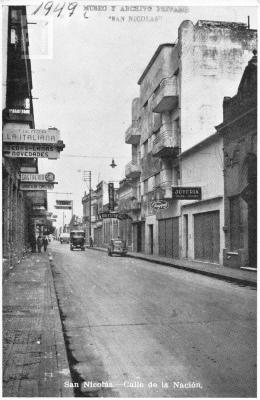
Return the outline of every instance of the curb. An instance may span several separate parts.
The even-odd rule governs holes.
[[[237,283],[241,285],[244,285],[253,287],[257,287],[257,282],[252,281],[250,280],[233,277],[227,275],[223,275],[213,272],[197,269],[190,267],[176,264],[161,260],[153,259],[149,259],[143,256],[137,256],[130,253],[127,253],[127,257],[132,258],[139,259],[145,261],[170,267],[194,273],[203,275],[221,280],[222,280],[233,283]],[[89,248],[87,249],[92,249],[97,251],[106,252],[106,249],[92,247],[92,248],[87,247]]]
[[[55,329],[58,335],[59,339],[57,343],[57,360],[59,367],[59,369],[63,372],[64,376],[64,380],[70,384],[68,388],[63,386],[61,388],[62,393],[62,397],[74,397],[74,392],[72,386],[72,380],[70,368],[68,359],[67,355],[67,351],[65,343],[63,328],[60,312],[58,304],[58,300],[56,294],[54,279],[53,280],[52,266],[53,258],[51,253],[48,253],[49,264],[50,268],[49,270],[51,283],[51,292],[52,296],[53,308],[55,310],[56,318],[56,323],[57,325]],[[66,368],[63,367],[66,366]]]

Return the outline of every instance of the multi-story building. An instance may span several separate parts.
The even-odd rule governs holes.
[[[91,235],[92,239],[94,236],[94,232],[97,227],[96,225],[97,217],[97,195],[96,190],[91,189],[91,195],[86,193],[86,191],[82,199],[83,211],[83,226],[85,230],[86,234],[86,240],[89,241],[90,226],[91,228]],[[90,213],[91,215],[91,227],[90,224]],[[91,209],[90,206],[90,201],[91,203]]]
[[[119,221],[116,217],[118,209],[118,189],[113,189],[113,203],[114,209],[112,210],[115,214],[115,218],[110,217],[111,213],[109,198],[109,185],[106,181],[102,181],[97,184],[96,189],[91,191],[91,234],[95,246],[106,247],[109,243],[111,238],[117,237],[119,234]],[[90,199],[90,195],[85,193],[84,197],[82,198],[83,212],[83,223],[85,227],[87,242],[89,239],[89,231]]]
[[[218,194],[211,184],[215,178],[219,181],[221,168],[214,168],[220,165],[221,159],[219,152],[222,141],[214,136],[216,122],[222,118],[222,98],[228,93],[233,96],[251,51],[256,47],[256,31],[248,29],[245,24],[228,22],[198,21],[195,25],[190,21],[185,21],[179,26],[178,39],[175,44],[168,43],[160,45],[145,69],[138,82],[140,89],[140,97],[134,100],[132,111],[132,124],[126,133],[125,142],[132,144],[132,162],[126,166],[126,178],[132,178],[128,171],[130,165],[135,171],[136,186],[140,185],[141,195],[141,210],[137,217],[136,230],[132,224],[134,250],[177,257],[186,257],[221,262],[223,238],[221,233],[223,216],[223,185],[217,183]],[[188,210],[190,201],[182,202],[172,198],[172,186],[193,186],[197,184],[202,188],[202,198]],[[218,246],[207,253],[197,247],[198,236],[196,232],[210,219],[213,225],[211,236],[215,239],[215,232],[218,231],[217,239]],[[158,211],[153,210],[153,200],[166,199],[168,203],[168,209]],[[210,158],[201,153],[200,147],[209,147]],[[203,248],[207,247],[208,233],[199,238],[203,241]],[[190,241],[186,243],[187,252],[183,243],[187,234]],[[193,169],[189,163],[198,163],[197,167]],[[187,168],[191,168],[191,175],[187,177]],[[185,226],[190,227],[185,235]],[[182,211],[185,202],[186,212]],[[192,214],[201,214],[195,218]]]
[[[2,166],[3,178],[3,193],[2,197],[3,201],[2,219],[3,223],[3,256],[6,261],[3,265],[13,265],[20,259],[27,247],[35,248],[36,235],[48,232],[47,207],[47,189],[53,188],[55,175],[51,173],[38,174],[38,157],[46,157],[54,159],[59,158],[59,153],[65,147],[59,136],[59,131],[55,128],[40,130],[35,129],[34,114],[32,96],[32,73],[29,52],[28,25],[27,21],[26,6],[3,6],[2,62],[3,78],[2,86],[3,150]]]
[[[225,222],[224,226],[225,236],[224,265],[237,268],[241,267],[252,268],[257,268],[257,57],[255,51],[254,55],[249,62],[244,72],[240,83],[236,95],[232,97],[225,97],[223,104],[223,123],[216,127],[223,140],[224,162],[225,215]]]
[[[2,93],[3,129],[8,128],[34,128],[34,116],[32,98],[32,81],[31,66],[29,56],[29,48],[26,9],[26,6],[11,6],[9,7],[3,7],[2,64],[3,78],[2,87]],[[3,255],[4,259],[8,260],[8,264],[15,264],[29,243],[33,246],[35,230],[35,226],[32,219],[39,209],[47,207],[47,199],[46,192],[32,194],[24,192],[19,189],[19,176],[20,172],[38,172],[38,165],[37,158],[9,158],[4,156],[2,159],[2,169],[3,175],[2,186],[3,192],[2,196],[3,206],[2,212],[3,230]]]

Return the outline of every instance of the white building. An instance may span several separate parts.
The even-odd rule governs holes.
[[[243,71],[256,45],[256,31],[248,29],[245,24],[228,22],[200,21],[195,25],[190,21],[185,21],[180,25],[176,44],[167,43],[160,45],[145,69],[138,82],[140,89],[139,100],[135,99],[132,111],[132,128],[126,132],[126,143],[132,144],[132,162],[139,171],[140,180],[136,173],[137,186],[141,183],[141,211],[136,218],[141,229],[133,230],[134,244],[144,240],[144,251],[149,254],[158,254],[176,258],[185,257],[218,262],[222,262],[223,235],[221,230],[223,223],[223,206],[220,200],[223,196],[223,188],[220,156],[221,142],[216,138],[214,126],[222,119],[222,105],[223,97],[235,93]],[[202,199],[198,204],[174,200],[172,196],[172,186],[197,186],[202,187]],[[214,228],[211,234],[218,230],[217,247],[206,252],[198,247],[197,240],[206,240],[210,234],[197,234],[208,217],[213,219]],[[166,199],[169,206],[167,210],[155,211],[151,202],[157,199]],[[201,156],[200,145],[210,153],[209,157]],[[199,216],[200,212],[206,215]]]

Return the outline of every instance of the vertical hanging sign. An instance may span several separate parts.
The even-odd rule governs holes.
[[[113,183],[109,183],[108,186],[109,202],[109,210],[113,211],[114,209],[114,185]]]

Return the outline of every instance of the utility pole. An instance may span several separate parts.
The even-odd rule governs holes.
[[[92,236],[91,233],[91,216],[92,218],[91,211],[91,171],[89,171],[89,245],[90,243],[90,237]]]
[[[84,170],[83,173],[83,179],[86,183],[88,180],[89,184],[89,240],[90,242],[91,232],[91,199],[91,171]]]

